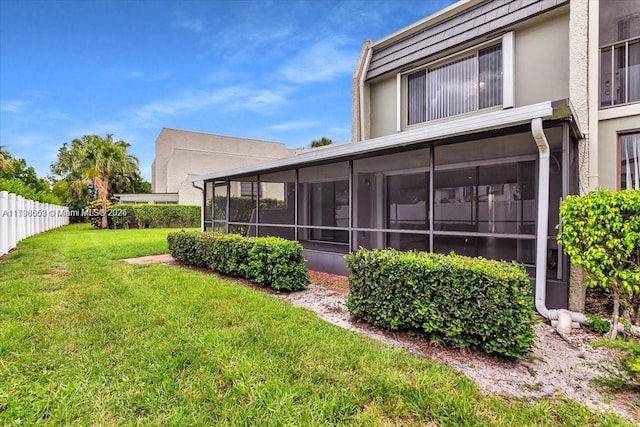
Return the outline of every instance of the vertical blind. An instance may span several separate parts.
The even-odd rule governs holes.
[[[481,109],[499,105],[502,104],[503,94],[503,75],[502,52],[502,45],[496,45],[479,51],[478,59],[479,61],[479,98],[480,102],[479,107]]]
[[[632,134],[621,136],[621,189],[640,189],[640,133],[638,134]]]
[[[476,109],[476,98],[477,92],[475,87],[477,82],[477,77],[476,56],[473,55],[436,68],[430,69],[428,73],[429,89],[429,99],[428,103],[429,109],[428,120],[434,120],[472,111]]]
[[[501,105],[503,96],[502,89],[503,74],[502,53],[502,45],[495,45],[443,65],[414,73],[407,76],[407,109],[409,125],[456,115],[494,106]]]
[[[426,75],[424,71],[420,71],[420,72],[412,74],[408,76],[408,124],[410,125],[426,121],[426,103],[425,99],[426,93]]]

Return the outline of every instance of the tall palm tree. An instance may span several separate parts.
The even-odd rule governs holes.
[[[109,188],[109,180],[110,176],[116,173],[125,174],[135,172],[138,168],[138,159],[127,153],[127,149],[131,144],[121,140],[114,142],[111,133],[104,139],[98,136],[91,135],[91,143],[86,145],[85,156],[83,163],[84,168],[82,171],[82,178],[91,179],[97,194],[99,200],[101,201],[103,214],[101,228],[108,228],[106,211],[107,203],[110,199]]]
[[[109,179],[113,174],[128,174],[138,171],[138,159],[126,152],[130,144],[122,140],[114,141],[112,134],[107,134],[106,139],[96,135],[85,135],[81,138],[71,141],[69,146],[66,142],[58,152],[58,162],[52,164],[52,171],[57,174],[65,176],[71,189],[77,194],[92,185],[101,204],[103,214],[101,220],[101,228],[108,228],[106,211],[108,201],[110,200]]]

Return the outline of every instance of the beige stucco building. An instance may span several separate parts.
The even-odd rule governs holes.
[[[174,203],[192,205],[202,205],[202,191],[191,184],[191,177],[212,171],[244,166],[293,155],[295,151],[281,143],[166,128],[163,128],[156,139],[155,148],[155,157],[152,167],[152,194],[116,194],[122,203]],[[251,188],[237,186],[231,189],[233,194],[251,193]],[[267,187],[262,189],[264,195],[272,191]]]
[[[573,268],[556,241],[560,202],[567,195],[585,193],[597,186],[615,189],[640,187],[640,0],[464,0],[375,42],[365,41],[352,78],[352,142],[259,164],[208,173],[191,179],[204,184],[206,205],[202,228],[256,235],[274,235],[301,241],[310,268],[345,274],[344,254],[362,247],[455,253],[519,262],[527,267],[535,291],[536,307],[546,317],[553,317],[555,308],[583,309],[585,290],[578,270]],[[259,195],[251,200],[253,211],[237,216],[237,198],[227,196],[241,182],[268,183],[282,186],[284,198],[271,207],[262,206]]]

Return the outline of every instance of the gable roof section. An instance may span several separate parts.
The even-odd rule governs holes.
[[[396,41],[385,39],[372,45],[373,53],[369,63],[366,79],[371,79],[419,60],[482,36],[490,34],[524,20],[566,4],[570,0],[490,0],[481,3],[459,13],[439,23],[437,14],[433,19],[434,25],[428,25],[432,20],[421,21],[407,28],[392,38],[401,37],[403,32],[407,36]],[[463,8],[465,3],[461,2]],[[473,5],[471,1],[467,4]]]

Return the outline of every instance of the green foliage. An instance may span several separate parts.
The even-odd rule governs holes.
[[[138,159],[127,152],[130,144],[122,140],[114,141],[112,134],[107,134],[105,138],[95,135],[85,135],[65,144],[59,149],[57,161],[51,165],[52,172],[67,182],[67,195],[85,198],[88,192],[92,193],[90,198],[96,197],[102,204],[102,209],[106,212],[106,205],[114,193],[113,183],[124,184],[139,177]],[[108,228],[108,218],[105,214],[101,219],[101,228]]]
[[[219,234],[212,248],[213,251],[212,260],[209,266],[212,270],[231,276],[243,277],[252,280],[251,273],[249,266],[249,254],[254,242],[253,238],[247,238],[237,234]]]
[[[133,212],[132,222],[137,222],[139,227],[143,228],[148,227],[152,228],[163,227],[195,227],[200,225],[200,219],[201,207],[193,205],[155,204],[139,204],[135,205],[118,205],[119,207],[124,208]]]
[[[526,271],[521,266],[479,258],[416,252],[403,253],[391,249],[383,250],[367,250],[361,249],[346,256],[349,269],[350,294],[347,300],[347,307],[352,315],[369,323],[391,330],[405,330],[423,332],[435,340],[460,347],[478,346],[488,353],[521,358],[531,350],[534,339],[533,325],[535,320],[531,287]]]
[[[560,232],[556,238],[570,258],[572,263],[583,268],[586,274],[586,285],[591,286],[598,286],[612,291],[614,301],[610,337],[615,339],[619,314],[619,307],[622,306],[623,312],[630,323],[633,312],[639,309],[632,304],[640,290],[640,190],[632,190],[614,191],[599,189],[584,196],[570,196],[561,204],[560,211],[561,217]]]
[[[595,332],[599,334],[603,334],[607,333],[610,329],[610,323],[609,321],[596,316],[588,316],[588,321],[585,326],[586,326]]]
[[[49,192],[43,191],[38,191],[18,178],[13,178],[9,179],[0,179],[0,191],[5,191],[16,194],[25,198],[43,203],[48,203],[58,205],[62,205],[62,203],[56,196]]]
[[[251,215],[256,206],[256,199],[249,196],[233,196],[230,201],[230,207],[229,216],[233,219],[243,219],[247,221],[251,218]],[[215,201],[214,213],[216,219],[226,218],[226,196],[216,196]],[[260,205],[262,209],[284,208],[284,201],[282,200],[270,198],[260,198]],[[211,202],[208,203],[207,209],[211,209]]]
[[[207,232],[181,232],[168,234],[168,242],[171,254],[182,263],[198,266],[207,266],[213,270],[228,275],[246,278],[264,286],[268,286],[276,290],[289,291],[300,290],[306,288],[310,281],[302,253],[302,247],[299,242],[273,237],[249,238],[233,234],[219,234]]]
[[[631,292],[640,292],[640,190],[611,191],[600,189],[583,196],[569,196],[562,204],[560,209],[561,217],[560,232],[557,239],[574,264],[581,266],[587,274],[586,283],[590,286],[600,286],[604,288],[619,288]]]
[[[311,144],[311,148],[315,148],[319,147],[333,144],[333,143],[332,139],[326,137],[322,137],[322,138],[314,140],[312,140]]]
[[[620,358],[615,370],[607,366],[603,367],[608,374],[604,377],[598,379],[598,383],[609,387],[615,390],[631,390],[640,391],[640,342],[635,338],[623,339],[620,338],[616,340],[601,340],[595,343],[596,346],[606,347],[615,349],[620,352]]]
[[[249,252],[249,261],[250,279],[261,285],[267,285],[277,290],[295,291],[305,289],[310,281],[300,243],[276,237],[253,238],[253,244]]]
[[[108,228],[129,228],[137,226],[139,228],[155,228],[176,227],[187,228],[201,226],[200,214],[201,210],[200,206],[190,205],[167,205],[145,204],[134,205],[130,204],[112,204],[107,200],[106,207],[108,222]],[[100,213],[103,205],[101,201],[97,200],[89,203],[85,208],[88,213]],[[91,215],[89,217],[92,224],[100,229],[102,216]]]
[[[194,232],[188,233],[183,231],[168,234],[167,239],[170,252],[174,258],[182,263],[192,265],[199,267],[207,268],[213,263],[213,246],[215,241],[219,236],[212,233],[206,233]]]
[[[0,191],[7,191],[21,196],[34,201],[59,205],[63,205],[63,201],[53,193],[49,181],[38,177],[34,168],[28,165],[24,159],[13,157],[10,152],[0,145]]]

